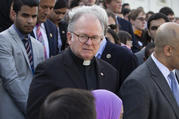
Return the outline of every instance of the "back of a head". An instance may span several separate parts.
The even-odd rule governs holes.
[[[155,20],[164,19],[166,21],[164,22],[169,22],[169,21],[168,17],[164,14],[160,13],[156,13],[154,14],[150,17],[149,18],[147,22],[147,28],[149,29],[152,21]]]
[[[179,25],[175,23],[171,22],[167,22],[169,23],[165,23],[161,25],[158,29],[156,33],[156,36],[154,41],[155,45],[155,52],[159,54],[160,53],[162,53],[162,51],[164,47],[164,46],[168,45],[175,46],[175,48],[177,43],[178,45],[178,40],[176,39],[179,39],[179,36],[177,32],[179,32]]]
[[[21,7],[24,5],[26,5],[32,7],[37,7],[39,4],[39,0],[14,0],[13,2],[14,4],[13,5],[13,9],[17,14],[19,10],[20,12]]]
[[[119,31],[118,34],[117,34],[119,39],[121,43],[126,44],[127,42],[127,40],[132,40],[132,37],[128,32],[124,31]]]
[[[95,109],[94,98],[90,91],[79,89],[70,89],[66,88],[68,89],[61,89],[57,91],[54,92],[47,97],[44,103],[41,108],[40,115],[40,119],[96,119],[96,111]]]
[[[160,9],[159,12],[160,13],[162,13],[166,15],[166,16],[170,15],[174,15],[174,14],[173,10],[169,7],[164,7]]]
[[[120,118],[120,114],[122,110],[122,102],[120,98],[115,94],[109,91],[101,89],[97,90],[92,91],[93,95],[94,95],[96,102],[95,101],[96,107],[97,119],[118,119]]]

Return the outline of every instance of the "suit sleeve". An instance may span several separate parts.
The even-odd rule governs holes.
[[[149,113],[149,95],[148,97],[147,92],[141,82],[131,79],[133,80],[126,80],[122,86],[120,90],[120,97],[122,98],[124,109],[124,116],[123,114],[124,119],[148,119]]]
[[[27,103],[27,118],[25,119],[39,119],[39,116],[40,108],[47,96],[52,92],[58,89],[53,85],[53,81],[50,81],[50,79],[48,73],[44,70],[48,70],[45,67],[46,64],[44,63],[42,63],[38,65],[36,69],[34,79],[32,81],[29,92],[29,95]]]
[[[27,99],[27,95],[28,95],[24,88],[23,77],[18,74],[15,63],[14,57],[12,53],[12,49],[10,43],[8,43],[7,38],[5,38],[2,36],[0,36],[0,78],[2,78],[2,81],[4,89],[5,89],[12,98],[15,103],[19,109],[22,113],[25,113]]]
[[[120,72],[120,76],[121,80],[120,78],[120,84],[122,84],[127,77],[133,70],[137,68],[138,64],[136,56],[132,53],[128,53],[128,56],[126,52],[125,60],[124,58],[122,65],[121,63],[121,68],[119,74]]]

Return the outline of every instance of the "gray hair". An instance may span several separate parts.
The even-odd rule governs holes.
[[[75,8],[73,8],[73,9],[69,11],[68,16],[69,14],[69,18],[68,31],[71,32],[74,30],[74,24],[82,15],[87,14],[91,14],[95,15],[100,22],[101,25],[103,30],[103,34],[107,33],[106,32],[108,20],[108,17],[106,12],[102,7],[95,5],[91,6],[82,6]]]

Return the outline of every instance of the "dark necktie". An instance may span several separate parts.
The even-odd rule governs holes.
[[[169,75],[168,76],[169,80],[170,78],[171,84],[171,89],[175,98],[178,105],[179,107],[179,85],[176,79],[175,78],[175,74],[171,71]]]
[[[31,66],[32,72],[33,70],[33,65],[34,67],[33,61],[32,50],[31,49],[30,42],[28,38],[29,37],[25,37],[23,40],[24,45],[26,50],[29,61],[29,62]]]

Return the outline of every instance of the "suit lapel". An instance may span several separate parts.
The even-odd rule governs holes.
[[[81,79],[80,76],[81,75],[79,71],[78,70],[77,66],[76,65],[72,59],[72,57],[70,53],[71,52],[69,48],[66,50],[65,49],[63,56],[64,54],[64,60],[63,58],[64,65],[64,69],[67,74],[75,85],[76,87],[84,89],[87,89],[86,85],[85,80]]]
[[[53,35],[50,31],[50,28],[47,22],[49,21],[47,20],[44,24],[45,28],[48,41],[49,44],[50,56],[53,55],[51,53],[53,52],[51,48],[53,47],[52,44],[51,40],[53,40]]]
[[[99,83],[99,84],[98,88],[103,89],[107,89],[108,88],[108,84],[109,80],[110,79],[106,78],[107,74],[105,71],[105,68],[103,64],[102,65],[100,59],[96,59],[96,63],[97,75],[98,79],[97,79]]]
[[[12,25],[9,29],[9,31],[14,40],[16,41],[18,46],[16,47],[20,47],[24,56],[29,67],[31,69],[30,63],[28,58],[26,50],[23,43],[21,39],[13,27]]]
[[[148,62],[146,62],[148,67],[150,70],[152,75],[152,79],[157,85],[160,89],[163,94],[166,98],[173,109],[178,118],[179,118],[179,108],[172,93],[170,88],[165,78],[157,67],[155,63],[154,62],[151,57],[146,61]]]
[[[107,42],[103,52],[102,55],[101,59],[102,59],[106,61],[111,64],[112,64],[112,56],[113,58],[112,51],[111,47],[112,49],[110,41],[107,40]]]

